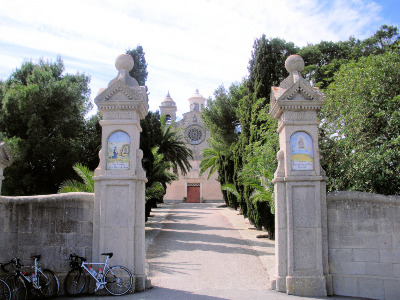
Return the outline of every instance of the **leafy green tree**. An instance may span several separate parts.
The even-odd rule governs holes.
[[[326,91],[327,101],[323,108],[321,116],[322,121],[320,147],[323,152],[323,158],[322,162],[329,178],[328,186],[330,190],[354,190],[372,192],[384,194],[400,194],[400,188],[400,57],[400,49],[396,49],[380,55],[372,55],[361,58],[358,62],[352,61],[343,65]]]
[[[145,86],[145,84],[147,80],[148,73],[147,68],[147,63],[145,57],[145,53],[142,46],[138,45],[135,49],[129,49],[125,52],[131,55],[134,61],[134,65],[133,69],[129,72],[130,76],[136,79],[138,82],[140,86]]]
[[[234,94],[240,94],[241,84],[232,84],[228,91],[222,86],[222,85],[215,90],[214,95],[214,99],[207,99],[207,106],[202,113],[202,119],[204,120],[206,127],[210,133],[211,139],[209,142],[213,149],[224,152],[225,151],[229,151],[229,147],[238,141],[238,128],[240,125],[236,112],[240,96],[234,98]]]
[[[340,66],[348,62],[353,59],[357,60],[365,56],[381,54],[392,49],[397,43],[399,39],[398,27],[392,26],[382,25],[380,29],[372,36],[362,41],[351,36],[347,41],[334,42],[322,41],[317,45],[310,44],[300,50],[298,54],[302,56],[305,62],[306,67],[301,73],[307,80],[311,81],[322,89],[325,89],[333,80],[335,73],[339,71]]]
[[[201,174],[205,172],[209,169],[209,176],[218,170],[218,181],[223,185],[234,182],[234,165],[232,147],[237,142],[240,130],[240,124],[236,112],[237,106],[242,94],[248,92],[244,82],[241,83],[232,84],[228,91],[221,85],[214,93],[215,100],[209,98],[206,109],[202,112],[202,117],[209,132],[211,137],[209,143],[212,149],[205,149],[203,152],[204,159],[200,164]],[[222,189],[224,200],[227,205],[235,209],[238,207],[238,200],[235,195]]]
[[[361,44],[358,50],[357,54],[361,56],[365,56],[382,54],[389,50],[393,49],[393,47],[399,39],[399,29],[395,26],[382,25],[380,29],[372,36],[364,40]]]
[[[234,153],[235,184],[238,191],[242,196],[240,205],[242,212],[252,223],[256,223],[260,217],[266,220],[265,224],[273,224],[267,220],[274,220],[269,208],[262,212],[262,215],[258,215],[258,203],[256,207],[251,199],[254,189],[251,185],[244,183],[240,178],[244,167],[252,163],[256,157],[254,149],[268,143],[271,147],[266,150],[270,161],[275,161],[276,151],[278,147],[276,133],[277,124],[269,115],[269,99],[271,87],[277,85],[288,75],[284,66],[286,58],[290,55],[298,52],[300,50],[294,44],[278,38],[268,39],[264,35],[260,38],[255,40],[251,57],[248,68],[249,72],[249,76],[247,83],[249,92],[243,96],[239,102],[238,116],[241,124],[241,133],[237,145],[235,146]],[[274,163],[267,166],[272,174],[275,170],[276,164]],[[266,132],[271,134],[264,134]]]
[[[55,193],[59,185],[65,180],[74,176],[72,165],[79,161],[83,153],[82,147],[85,129],[85,116],[92,106],[89,97],[89,77],[83,74],[64,74],[64,65],[60,57],[54,62],[40,60],[36,63],[32,61],[24,62],[1,86],[0,130],[5,140],[9,145],[15,159],[13,164],[5,170],[4,195],[26,195]]]
[[[100,112],[85,120],[85,128],[83,132],[82,131],[83,137],[83,143],[82,147],[83,153],[80,159],[80,162],[87,166],[91,170],[95,170],[99,164],[99,152],[101,148],[101,144],[102,132],[100,123],[99,123],[102,118]]]
[[[249,73],[248,86],[250,92],[253,98],[253,102],[260,98],[266,98],[268,101],[271,87],[279,84],[288,74],[284,66],[286,58],[290,55],[298,52],[299,48],[292,43],[279,38],[267,39],[265,35],[262,35],[261,38],[255,40],[253,46],[251,57],[248,68]]]

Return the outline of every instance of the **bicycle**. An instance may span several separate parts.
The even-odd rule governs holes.
[[[11,300],[11,293],[10,288],[6,282],[4,280],[0,279],[0,300]]]
[[[27,286],[29,288],[29,292],[45,298],[52,298],[59,294],[59,281],[54,272],[48,269],[42,269],[37,265],[42,255],[36,255],[31,258],[34,259],[34,266],[25,266],[20,264],[20,259],[16,257],[8,263],[1,266],[4,271],[9,272],[5,268],[6,265],[14,264],[14,272],[6,277],[5,281],[9,285],[11,292],[11,300],[24,300],[27,298],[28,292]],[[20,268],[32,268],[33,272],[30,276],[25,272],[21,272]]]
[[[133,284],[133,277],[130,271],[125,266],[114,266],[110,267],[108,264],[108,260],[113,256],[113,253],[101,253],[106,256],[105,263],[100,263],[86,262],[87,259],[74,254],[70,254],[70,266],[72,269],[67,275],[65,279],[65,290],[68,295],[77,295],[83,292],[86,285],[85,269],[89,275],[93,277],[96,282],[96,287],[94,291],[105,288],[111,295],[124,295],[130,290]],[[101,265],[98,274],[90,265]]]

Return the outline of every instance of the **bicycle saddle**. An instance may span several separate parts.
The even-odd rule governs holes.
[[[41,259],[41,255],[35,255],[30,258],[35,259],[37,259],[39,261]]]
[[[113,253],[103,253],[100,255],[105,255],[109,256],[110,259],[113,255]]]

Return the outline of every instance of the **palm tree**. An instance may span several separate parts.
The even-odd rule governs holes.
[[[159,147],[155,146],[151,150],[153,160],[152,163],[152,167],[148,176],[148,182],[146,183],[145,200],[146,198],[145,209],[145,220],[147,221],[151,211],[151,209],[157,207],[157,203],[162,202],[166,191],[166,184],[171,182],[176,179],[177,179],[177,175],[169,171],[171,168],[171,163],[164,160],[164,155],[159,153]]]
[[[207,178],[208,180],[219,168],[219,155],[217,151],[213,149],[207,148],[206,148],[202,150],[202,156],[205,158],[201,161],[200,166],[200,177],[205,171],[209,170]]]
[[[164,160],[164,155],[159,153],[159,149],[157,146],[152,148],[152,154],[154,159],[153,163],[153,167],[151,171],[152,175],[148,182],[149,184],[146,188],[146,201],[152,199],[159,199],[163,197],[165,193],[167,183],[171,183],[173,180],[177,179],[177,176],[169,171],[171,168],[171,163]]]
[[[83,182],[82,182],[75,180],[68,180],[63,182],[60,187],[58,191],[58,193],[78,192],[83,192],[94,193],[94,182],[93,178],[94,172],[89,170],[87,167],[79,163],[78,163],[73,166],[73,168],[78,175],[79,175]]]
[[[164,160],[172,163],[173,170],[176,175],[178,172],[178,166],[184,176],[186,175],[188,170],[190,170],[191,166],[188,158],[193,158],[192,152],[185,144],[182,137],[174,127],[174,121],[167,125],[167,120],[165,115],[160,117],[161,125],[161,132],[162,130],[161,138],[158,144],[159,146],[159,150],[158,152],[164,156]]]

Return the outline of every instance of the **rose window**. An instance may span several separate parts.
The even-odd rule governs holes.
[[[191,141],[198,141],[200,140],[202,136],[202,131],[197,128],[191,128],[188,133],[188,136]]]

